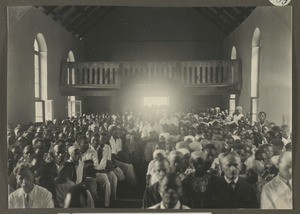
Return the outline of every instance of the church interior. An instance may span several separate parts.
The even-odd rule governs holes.
[[[165,7],[97,6],[8,6],[7,114],[9,154],[17,151],[16,144],[23,150],[29,146],[38,154],[44,141],[48,150],[43,155],[46,163],[52,158],[56,160],[56,149],[63,144],[68,161],[81,145],[81,133],[92,143],[98,135],[100,142],[106,135],[115,142],[109,146],[113,156],[108,158],[108,163],[119,154],[114,169],[118,187],[113,187],[113,180],[108,176],[111,186],[111,196],[101,188],[101,182],[97,180],[96,189],[89,189],[94,200],[93,207],[132,208],[145,208],[153,206],[155,202],[148,204],[145,198],[149,184],[147,178],[149,167],[156,150],[167,156],[165,143],[170,142],[174,143],[174,154],[181,149],[185,158],[187,150],[191,158],[193,154],[201,156],[214,144],[219,155],[225,151],[242,150],[237,144],[253,146],[252,155],[256,162],[260,161],[257,154],[271,144],[275,152],[279,143],[275,140],[282,142],[282,153],[274,154],[267,163],[268,168],[276,156],[283,160],[291,146],[292,114],[292,7]],[[224,206],[204,197],[202,192],[190,203],[183,183],[183,204],[193,208],[218,208]],[[248,200],[248,208],[263,208],[263,195],[260,188],[256,205]],[[58,179],[43,182],[39,177],[39,185],[43,186],[51,192],[53,197],[55,192],[49,184]],[[94,167],[85,169],[92,174],[95,168],[99,171],[93,176],[97,179],[102,172],[97,163]],[[12,154],[12,163],[9,176],[11,182],[17,163]],[[67,205],[54,201],[54,207],[63,207]],[[130,125],[133,119],[137,128],[136,133]],[[12,181],[11,189],[17,189],[17,182]],[[181,133],[181,127],[188,127],[185,134]],[[117,139],[124,134],[119,148]],[[37,155],[28,160],[39,162]],[[275,167],[275,176],[282,171]],[[197,143],[201,151],[191,146]],[[116,148],[128,151],[121,154]],[[230,140],[240,142],[232,146]],[[105,168],[107,176],[113,172]],[[178,130],[172,135],[172,127]],[[231,200],[232,208],[238,208]],[[132,194],[128,184],[133,185]],[[181,140],[190,144],[180,144]],[[31,137],[29,131],[35,130]],[[227,130],[231,137],[225,136]],[[102,159],[106,150],[104,145]],[[53,157],[49,151],[53,148]],[[97,159],[101,163],[99,153]],[[87,157],[81,152],[82,158]],[[250,130],[246,137],[246,130]],[[121,169],[121,173],[115,169]]]

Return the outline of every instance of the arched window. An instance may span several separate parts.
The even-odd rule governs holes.
[[[229,97],[229,113],[232,114],[233,114],[234,110],[235,112],[236,102],[236,94],[230,94]],[[231,52],[231,60],[235,60],[237,59],[237,55],[235,46],[233,46]],[[234,77],[234,75],[231,76]]]
[[[237,59],[237,55],[235,46],[232,47],[231,56],[231,60],[233,60]]]
[[[68,115],[69,117],[76,116],[80,117],[82,112],[81,107],[81,102],[80,100],[76,100],[76,97],[74,96],[68,96]],[[67,76],[68,74],[68,85],[71,85],[75,84],[75,70],[73,69],[68,69]],[[68,53],[67,62],[75,62],[75,58],[73,52],[71,51]]]
[[[50,107],[47,109],[45,108],[45,101],[47,101],[47,48],[45,40],[42,34],[38,33],[34,42],[34,75],[35,107],[35,121],[38,122],[45,122],[46,119],[49,119],[49,115],[47,110],[51,107],[51,112],[52,110],[52,102],[51,104],[47,103],[46,106]]]
[[[75,84],[75,70],[73,69],[69,69],[68,67],[67,74],[67,81],[68,85],[72,85]],[[68,53],[67,62],[75,62],[75,58],[73,52],[71,51]]]
[[[251,110],[252,120],[252,124],[257,121],[258,106],[259,100],[259,73],[260,55],[260,51],[261,43],[260,32],[259,28],[256,28],[253,35],[252,42],[252,49],[251,68]]]

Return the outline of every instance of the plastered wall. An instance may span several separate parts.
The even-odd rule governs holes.
[[[232,33],[223,41],[223,53],[224,59],[230,59],[231,49],[235,45],[237,52],[237,58],[242,60],[243,84],[241,94],[237,104],[243,106],[245,112],[249,112],[251,107],[250,100],[251,78],[251,46],[253,33],[256,27],[260,28],[261,36],[260,61],[259,68],[259,98],[258,111],[265,111],[269,120],[274,122],[279,125],[286,124],[291,125],[292,115],[291,117],[292,107],[292,25],[291,21],[292,7],[257,7],[247,19]]]
[[[26,9],[18,7],[8,7],[9,28],[8,33],[8,69],[7,73],[8,89],[7,105],[8,109],[8,122],[15,125],[18,123],[26,123],[30,121],[34,121],[35,116],[34,97],[34,51],[33,46],[35,37],[38,33],[42,33],[45,39],[47,45],[48,91],[48,99],[54,100],[54,117],[63,118],[67,116],[67,97],[60,95],[59,86],[60,64],[62,60],[66,60],[68,52],[72,50],[75,56],[75,60],[82,60],[83,47],[80,43],[80,41],[55,22],[42,13],[31,7]]]

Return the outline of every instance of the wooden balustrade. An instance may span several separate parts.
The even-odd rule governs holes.
[[[115,62],[63,62],[62,64],[61,81],[61,85],[65,86],[76,87],[91,87],[112,88],[118,88],[120,83],[119,78],[119,64]]]
[[[161,82],[166,80],[171,81],[176,81],[176,76],[177,66],[178,66],[176,62],[124,62],[120,63],[120,64],[122,68],[122,82],[123,80],[127,82],[129,81],[135,83],[152,83]]]
[[[223,86],[240,85],[242,81],[241,74],[241,62],[238,60],[210,60],[206,61],[193,61],[171,62],[137,62],[133,61],[123,62],[62,62],[60,86],[74,87],[119,88],[121,84],[135,83],[133,84],[156,83],[167,81],[186,87],[206,87],[210,85],[215,86]]]
[[[241,78],[240,61],[236,60],[225,61],[219,60],[221,61],[201,61],[181,62],[180,71],[181,77],[181,81],[180,81],[183,86],[192,87],[192,86],[199,87],[199,85],[208,85],[206,84],[215,85],[232,85],[241,83]]]

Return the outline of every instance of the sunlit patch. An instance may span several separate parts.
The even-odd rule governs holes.
[[[149,107],[156,107],[165,106],[169,106],[169,97],[144,97],[144,100],[143,105]]]

